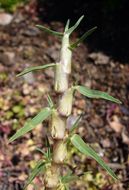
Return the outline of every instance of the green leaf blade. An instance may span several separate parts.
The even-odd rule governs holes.
[[[40,66],[30,67],[26,69],[17,75],[17,77],[22,76],[30,72],[38,70],[45,69],[50,67],[54,67],[56,64],[55,63],[51,63],[51,64],[42,65]]]
[[[65,27],[65,31],[63,32],[65,32],[69,29],[70,19],[68,19]]]
[[[87,87],[81,86],[79,85],[74,88],[77,90],[83,95],[89,98],[94,98],[99,99],[99,98],[111,101],[115,103],[119,104],[123,103],[121,101],[109,95],[108,93],[96,90],[93,90]]]
[[[51,115],[51,109],[49,108],[45,108],[41,110],[33,119],[28,122],[26,122],[24,126],[17,131],[9,140],[9,142],[11,142],[24,135],[28,132],[35,128],[37,125],[41,123],[47,118]]]
[[[38,175],[39,175],[40,172],[43,171],[44,167],[45,169],[45,165],[44,161],[40,160],[36,165],[32,171],[30,175],[27,180],[24,188],[25,188],[30,184],[31,184],[34,178]]]
[[[89,30],[85,33],[83,34],[81,38],[74,43],[70,45],[69,49],[72,50],[75,48],[81,43],[90,35],[97,29],[97,27],[93,27],[93,28]]]
[[[82,15],[75,24],[75,25],[68,29],[65,33],[66,34],[70,35],[78,26],[84,17],[84,15]]]
[[[53,108],[54,106],[54,104],[49,94],[47,96],[47,100],[50,108]]]
[[[79,135],[75,134],[71,137],[71,141],[74,146],[82,153],[85,155],[89,156],[97,161],[109,174],[112,178],[116,180],[118,179],[114,172],[110,169],[110,168],[98,155],[90,146],[85,143]]]
[[[54,31],[50,29],[45,27],[45,26],[40,25],[36,25],[37,29],[38,27],[39,29],[44,31],[48,33],[56,36],[63,37],[63,33]]]

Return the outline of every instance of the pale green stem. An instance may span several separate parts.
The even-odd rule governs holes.
[[[55,110],[53,111],[51,120],[50,125],[50,129],[51,135],[53,139],[53,154],[52,161],[54,169],[57,167],[57,170],[60,166],[60,164],[64,164],[63,163],[66,158],[67,154],[67,146],[65,142],[66,134],[66,124],[67,116],[71,113],[72,105],[72,99],[73,91],[72,89],[68,89],[68,76],[71,72],[71,65],[72,53],[69,49],[70,44],[69,43],[69,35],[65,33],[62,39],[62,43],[60,55],[60,59],[59,63],[56,63],[55,72],[55,91],[58,92],[62,93],[61,101],[60,99],[59,102],[59,110]],[[49,188],[54,189],[56,185],[58,186],[60,181],[59,179],[57,180],[58,175],[53,176],[51,173],[52,171],[49,169],[48,173],[47,173],[45,181],[47,182],[45,187]],[[51,186],[49,183],[50,181],[54,181],[50,178],[54,178],[55,176],[56,182],[56,183]],[[70,103],[67,110],[67,103]],[[64,102],[68,100],[70,101],[68,102]]]
[[[62,45],[60,55],[60,59],[59,63],[56,64],[55,73],[55,91],[58,92],[63,92],[67,90],[68,88],[68,76],[71,72],[71,65],[72,53],[70,49],[69,51],[69,45],[70,47],[69,40],[69,36],[68,34],[64,34],[64,35],[62,39]]]
[[[60,63],[61,63],[63,67],[63,71],[68,74],[72,73],[71,72],[71,65],[72,53],[70,49],[68,48],[70,47],[69,40],[69,35],[67,34],[65,34],[62,40],[62,45],[60,59]]]

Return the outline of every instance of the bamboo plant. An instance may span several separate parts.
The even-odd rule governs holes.
[[[93,90],[85,86],[77,85],[69,86],[69,76],[71,73],[71,68],[72,56],[73,50],[79,46],[81,42],[87,38],[90,34],[96,30],[96,26],[88,31],[79,39],[75,42],[70,44],[69,38],[72,33],[78,26],[82,20],[84,16],[81,16],[74,26],[70,27],[70,20],[67,21],[65,28],[63,33],[54,31],[43,26],[37,25],[38,28],[50,34],[57,36],[61,38],[62,42],[59,60],[58,62],[29,68],[26,69],[17,76],[21,76],[30,72],[43,69],[46,69],[52,66],[55,74],[55,79],[54,84],[55,92],[59,94],[59,98],[58,105],[55,105],[49,95],[47,99],[48,101],[48,107],[44,108],[33,118],[28,122],[13,135],[9,140],[11,142],[15,140],[29,132],[46,119],[49,119],[49,134],[47,140],[47,153],[40,149],[39,150],[43,155],[43,159],[39,161],[28,178],[26,183],[25,188],[32,183],[33,179],[37,176],[43,174],[43,189],[48,190],[46,189],[68,190],[70,182],[77,177],[70,173],[66,174],[62,174],[61,168],[64,164],[68,154],[68,147],[70,143],[83,154],[92,158],[96,160],[109,174],[113,179],[117,180],[117,177],[113,171],[109,167],[88,144],[84,142],[82,138],[76,133],[76,129],[80,120],[81,116],[79,116],[73,125],[69,129],[67,126],[67,121],[72,111],[72,106],[74,94],[78,91],[79,93],[88,98],[99,98],[111,101],[120,104],[121,102],[117,99],[107,94],[107,93],[96,90]],[[50,136],[52,142],[50,146],[49,140]]]

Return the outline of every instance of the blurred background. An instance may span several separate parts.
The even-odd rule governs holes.
[[[59,21],[65,23],[68,18],[72,18],[71,19],[73,23],[79,16],[84,14],[86,18],[85,17],[85,22],[82,23],[80,29],[80,33],[93,26],[99,26],[97,31],[90,41],[90,47],[96,50],[100,49],[100,50],[104,51],[115,58],[127,62],[129,57],[129,51],[128,53],[129,45],[129,41],[128,37],[129,29],[128,21],[129,15],[129,4],[128,0],[108,0],[90,1],[80,0],[73,1],[75,0],[61,2],[60,0],[54,0],[56,1],[48,0],[37,0],[37,7],[38,15],[44,22]],[[1,0],[1,8],[3,8],[7,11],[14,12],[18,6],[24,3],[27,3],[28,0]]]
[[[25,121],[33,117],[42,108],[46,106],[46,95],[48,92],[56,103],[57,99],[53,89],[54,74],[51,68],[46,70],[28,74],[20,78],[15,77],[17,74],[27,67],[50,63],[58,60],[61,43],[60,39],[40,31],[34,25],[40,24],[57,31],[63,31],[68,17],[72,26],[82,14],[86,16],[71,37],[71,41],[75,41],[86,31],[95,26],[99,28],[73,52],[73,72],[70,79],[70,84],[74,81],[94,89],[105,91],[118,98],[124,103],[121,105],[116,105],[112,103],[101,100],[95,100],[85,99],[78,94],[75,94],[75,99],[73,105],[73,112],[71,117],[71,121],[75,119],[77,115],[83,113],[83,117],[77,132],[87,141],[110,166],[115,172],[121,180],[116,185],[104,170],[92,159],[83,156],[71,146],[69,149],[69,162],[75,166],[74,174],[80,174],[81,170],[85,173],[83,177],[71,185],[71,190],[87,189],[88,190],[127,190],[129,186],[129,92],[129,36],[129,26],[128,22],[129,14],[129,0],[101,0],[97,1],[73,0],[69,1],[51,0],[0,0],[0,190],[22,190],[26,179],[30,170],[35,167],[35,163],[43,156],[35,150],[38,147],[44,150],[46,146],[44,140],[48,126],[48,121],[38,126],[30,133],[8,145],[8,138],[17,131],[16,130],[24,125]],[[34,183],[38,184],[38,190],[42,189],[40,176],[35,179]],[[28,190],[34,189],[31,185]]]
[[[117,59],[122,59],[126,61],[128,61],[129,56],[129,38],[128,40],[129,25],[127,21],[129,17],[129,1],[127,0],[101,0],[97,1],[87,0],[88,1],[83,0],[79,0],[73,1],[75,0],[61,2],[60,0],[51,1],[51,0],[46,1],[44,0],[40,0],[39,3],[39,9],[40,17],[45,19],[46,21],[57,20],[64,21],[65,23],[68,17],[72,19],[72,21],[75,21],[79,16],[84,14],[86,18],[85,17],[85,22],[82,23],[80,30],[82,32],[89,28],[93,26],[98,26],[98,29],[94,36],[91,39],[90,43],[90,47],[91,47],[96,50],[100,49],[100,50],[104,51],[112,56]]]

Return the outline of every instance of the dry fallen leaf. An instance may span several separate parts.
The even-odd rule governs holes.
[[[25,181],[26,180],[28,176],[24,173],[21,173],[18,177],[19,180],[21,181]]]
[[[110,121],[109,119],[109,125],[115,132],[120,133],[121,133],[121,132],[124,127],[124,125],[120,123],[120,121],[117,115],[114,115],[111,119]]]

